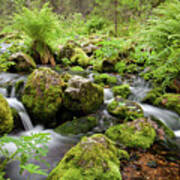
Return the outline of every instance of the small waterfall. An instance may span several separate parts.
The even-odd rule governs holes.
[[[145,116],[149,117],[153,117],[157,119],[162,121],[164,123],[170,128],[174,130],[179,130],[180,128],[180,117],[175,113],[168,110],[163,109],[155,107],[150,105],[144,104],[140,104],[144,112]],[[179,131],[175,134],[180,134],[180,131]]]
[[[112,90],[108,88],[104,88],[104,103],[107,104],[108,104],[113,101],[114,98]]]
[[[149,84],[144,80],[140,78],[138,78],[138,79],[134,81],[132,86],[130,88],[132,94],[129,98],[130,100],[137,101],[141,101],[151,89]]]
[[[26,111],[25,108],[22,103],[15,98],[7,98],[7,100],[10,106],[11,107],[17,110],[18,113],[21,118],[23,125],[26,131],[27,130],[32,130],[33,128],[33,126],[29,116]]]

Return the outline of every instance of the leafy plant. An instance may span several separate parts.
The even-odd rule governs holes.
[[[26,35],[32,40],[31,47],[33,51],[34,52],[35,52],[34,56],[36,57],[40,57],[42,64],[47,64],[49,61],[54,67],[55,63],[55,62],[50,46],[53,40],[57,38],[59,27],[59,23],[58,18],[56,14],[52,12],[52,10],[48,5],[48,3],[47,3],[43,5],[42,9],[40,9],[36,8],[32,10],[25,7],[17,14],[15,14],[14,19],[14,27],[18,30]]]
[[[18,173],[22,174],[26,169],[31,175],[33,173],[43,175],[47,175],[47,173],[43,170],[39,169],[39,166],[29,163],[29,159],[34,159],[38,161],[42,161],[44,162],[41,158],[47,154],[48,150],[47,144],[50,138],[49,139],[49,134],[45,133],[40,133],[36,134],[32,134],[31,136],[21,136],[17,138],[16,137],[6,136],[6,135],[0,138],[0,157],[3,157],[4,160],[0,163],[0,173],[3,178],[5,167],[11,162],[17,160],[20,162],[20,172]],[[7,146],[5,145],[10,144],[8,143],[15,145],[16,149],[14,152],[9,152]]]

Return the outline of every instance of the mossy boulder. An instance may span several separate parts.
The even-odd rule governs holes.
[[[6,100],[0,93],[0,135],[3,135],[5,133],[9,133],[13,128],[13,123],[14,125],[12,113],[7,101]]]
[[[72,64],[75,64],[83,67],[87,67],[89,65],[90,59],[89,58],[84,51],[80,48],[75,48],[74,50],[74,54],[72,56],[70,60],[71,60]]]
[[[147,93],[147,95],[143,98],[142,102],[150,104],[154,104],[156,99],[162,95],[163,94],[162,89],[163,88],[155,88],[151,90]]]
[[[59,133],[59,134],[71,136],[72,135],[84,134],[91,130],[98,125],[98,120],[95,116],[91,115],[90,115],[88,116],[87,116],[79,118],[75,118],[71,121],[68,121],[59,126],[55,129],[55,132]]]
[[[80,66],[73,66],[75,67],[71,67],[70,70],[74,72],[83,72],[85,70]]]
[[[145,119],[138,119],[131,122],[124,123],[119,125],[113,126],[108,129],[105,134],[111,139],[126,147],[135,148],[141,148],[145,149],[150,148],[153,143],[154,143],[156,136],[156,132],[152,125]]]
[[[94,75],[94,82],[101,85],[101,86],[108,85],[113,85],[117,83],[117,78],[114,76],[109,75],[105,73],[101,74],[98,74]]]
[[[174,111],[180,115],[180,94],[166,93],[168,94],[165,94],[158,98],[156,100],[154,103],[156,105],[170,110]]]
[[[34,69],[36,68],[36,64],[32,58],[33,57],[31,57],[28,55],[24,53],[20,52],[16,53],[12,55],[10,55],[12,56],[8,59],[16,64],[12,65],[11,66],[9,70],[9,71],[16,72],[30,72]]]
[[[99,72],[114,72],[115,70],[115,66],[117,62],[117,59],[104,59],[102,60],[98,60],[94,61],[93,65],[93,69]]]
[[[59,56],[58,61],[59,61],[65,58],[70,59],[74,53],[75,43],[73,41],[69,41],[71,42],[67,42],[64,46],[59,46]]]
[[[64,96],[63,101],[65,107],[69,110],[76,112],[80,112],[83,114],[87,114],[92,112],[98,109],[103,102],[104,97],[104,93],[103,88],[93,83],[88,79],[78,76],[75,76],[71,78],[68,83],[68,86],[64,92]]]
[[[61,87],[63,83],[61,79],[60,78],[59,74],[49,68],[40,68],[36,70],[30,75],[29,76],[27,82],[25,86],[22,98],[23,103],[27,109],[35,124],[40,123],[45,124],[53,122],[53,120],[56,116],[56,114],[61,106],[62,102],[62,91]]]
[[[131,91],[130,90],[130,86],[127,84],[122,84],[124,85],[115,86],[112,88],[113,94],[116,96],[120,96],[124,98],[126,98],[130,95]]]
[[[122,120],[123,121],[127,121],[136,119],[142,117],[144,117],[144,114],[142,109],[140,105],[135,102],[134,102],[127,100],[124,99],[118,96],[109,104],[108,105],[108,112],[114,116]]]
[[[119,168],[120,164],[118,157],[118,150],[114,145],[112,141],[110,140],[105,136],[101,134],[97,134],[87,138],[89,137],[84,137],[79,143],[68,152],[60,162],[56,168],[52,170],[52,171],[47,179],[48,180],[60,180],[58,179],[65,180],[96,180],[94,179],[101,180],[120,180],[122,179]]]

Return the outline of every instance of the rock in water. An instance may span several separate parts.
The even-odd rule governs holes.
[[[69,80],[67,89],[65,90],[63,102],[64,102],[64,106],[69,110],[76,112],[80,112],[83,114],[87,114],[92,112],[99,108],[99,106],[103,103],[104,95],[103,88],[93,83],[88,79],[78,76],[74,76]]]
[[[11,110],[7,102],[1,94],[0,95],[0,135],[2,135],[4,133],[9,133],[13,128],[13,118]]]
[[[10,67],[10,71],[15,72],[27,72],[27,71],[29,72],[36,68],[36,64],[32,58],[28,55],[24,53],[20,52],[16,53],[12,55],[11,56],[9,60],[15,63],[15,65],[13,65]]]
[[[34,124],[40,123],[45,125],[51,123],[53,123],[53,119],[55,119],[56,115],[56,114],[61,106],[62,102],[62,90],[61,88],[63,83],[59,75],[54,71],[49,68],[40,68],[36,70],[28,77],[28,78],[27,82],[25,86],[23,95],[22,100],[23,104],[25,105],[31,116],[33,120],[35,120]]]
[[[103,180],[121,180],[120,167],[119,168],[120,163],[118,157],[120,153],[120,152],[114,145],[114,143],[105,136],[101,134],[97,134],[88,138],[86,137],[83,138],[80,143],[79,143],[69,151],[54,170],[52,171],[47,179],[50,180],[60,180],[58,179],[67,180],[96,180],[94,179]]]

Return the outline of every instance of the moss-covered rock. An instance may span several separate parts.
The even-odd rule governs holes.
[[[24,53],[20,52],[14,54],[8,59],[11,61],[15,63],[15,64],[11,66],[9,70],[13,72],[30,72],[34,69],[36,68],[36,64],[32,58],[28,55]]]
[[[117,83],[117,78],[114,76],[109,75],[105,73],[101,74],[96,74],[94,77],[94,82],[101,85],[101,86],[108,85],[112,85]]]
[[[59,75],[54,71],[53,71],[49,68],[40,68],[36,70],[28,77],[28,79],[24,89],[22,100],[23,103],[26,107],[35,124],[40,123],[45,124],[53,122],[54,117],[55,119],[56,114],[61,106],[62,100],[62,92],[61,85],[62,87],[62,82]]]
[[[158,98],[156,100],[154,103],[155,105],[160,106],[162,107],[176,112],[180,115],[180,94],[166,93],[168,94],[165,94]]]
[[[143,111],[141,107],[141,106],[134,102],[128,100],[124,100],[123,98],[117,96],[114,101],[111,102],[108,106],[108,112],[113,115],[122,120],[122,121],[126,120],[125,121],[133,120],[144,116]]]
[[[130,90],[130,86],[127,84],[122,84],[124,85],[115,86],[112,88],[113,94],[116,96],[120,96],[124,98],[126,98],[130,95],[131,91]]]
[[[155,130],[149,122],[145,119],[139,119],[131,122],[125,123],[118,125],[110,127],[106,132],[106,135],[111,139],[125,146],[125,147],[136,148],[141,148],[145,149],[150,148],[150,146],[154,143],[156,135],[156,131]]]
[[[65,107],[69,110],[76,112],[81,112],[82,114],[86,114],[90,113],[99,108],[102,103],[103,103],[104,93],[103,88],[93,83],[88,79],[78,76],[75,76],[71,78],[68,83],[68,86],[64,93],[64,97],[63,102]]]
[[[95,60],[93,64],[93,69],[99,72],[114,72],[115,70],[115,66],[117,62],[117,59],[105,59],[101,60]]]
[[[119,161],[117,157],[118,157],[118,149],[114,146],[113,142],[106,137],[106,136],[99,134],[95,135],[92,135],[94,136],[88,138],[86,137],[83,138],[80,143],[79,143],[68,152],[55,169],[50,173],[48,178],[46,179],[49,180],[97,180],[111,180],[109,179],[116,180],[122,180],[121,175],[119,169],[120,162]]]
[[[156,88],[154,89],[153,89],[147,93],[147,95],[143,98],[142,102],[150,104],[154,104],[156,99],[161,96],[163,92],[162,93],[162,88]]]
[[[73,135],[84,134],[91,130],[98,125],[98,120],[95,116],[89,115],[89,116],[78,118],[73,119],[72,121],[68,121],[61,125],[56,128],[55,131],[56,132],[63,135],[69,135],[69,136]]]
[[[0,135],[1,135],[5,133],[9,133],[13,128],[13,118],[11,110],[7,102],[1,94],[0,95]]]
[[[59,56],[58,61],[59,61],[65,58],[70,59],[74,53],[74,50],[75,46],[74,42],[68,42],[63,46],[59,47],[60,51],[59,49]]]
[[[87,67],[89,65],[90,59],[89,58],[84,51],[80,48],[75,48],[74,53],[71,58],[71,62],[74,64],[84,67]]]
[[[78,66],[73,66],[75,67],[71,67],[70,70],[74,72],[83,72],[84,70],[82,67]]]

